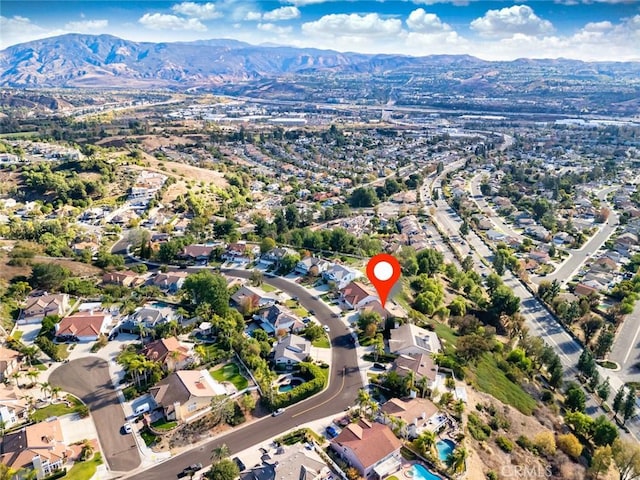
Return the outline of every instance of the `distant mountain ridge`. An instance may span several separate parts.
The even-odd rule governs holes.
[[[355,74],[376,76],[399,72],[418,73],[435,67],[448,69],[452,72],[475,70],[480,71],[504,68],[545,68],[580,71],[595,75],[617,75],[618,70],[626,76],[631,71],[640,72],[640,64],[607,62],[591,63],[573,60],[541,60],[521,59],[510,62],[490,62],[466,55],[436,55],[420,57],[385,54],[372,55],[305,48],[256,46],[235,40],[219,39],[169,43],[133,42],[109,35],[67,34],[12,46],[0,52],[0,87],[118,87],[141,88],[214,86],[230,83],[274,79],[284,76],[307,75],[316,73]]]

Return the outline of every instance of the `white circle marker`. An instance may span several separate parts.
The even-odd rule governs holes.
[[[383,261],[376,264],[374,268],[374,274],[376,278],[381,281],[387,281],[392,277],[393,273],[393,268],[391,264],[385,261]]]

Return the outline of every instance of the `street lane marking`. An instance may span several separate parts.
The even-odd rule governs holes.
[[[331,401],[339,395],[342,391],[344,387],[346,375],[343,375],[342,379],[342,383],[340,389],[331,397],[325,401],[321,403],[300,412],[291,416],[291,418],[294,418],[304,414],[321,406]]]
[[[638,336],[640,333],[640,325],[638,325],[638,327],[636,331],[636,333],[631,344],[623,361],[622,365],[626,364],[629,357],[629,356],[634,349]]]

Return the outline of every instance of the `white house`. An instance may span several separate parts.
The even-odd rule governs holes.
[[[327,281],[334,284],[338,290],[345,288],[349,283],[355,280],[361,275],[359,271],[342,265],[334,264],[322,273],[322,277]]]
[[[391,337],[389,341],[389,348],[392,353],[401,355],[420,354],[424,353],[429,354],[439,353],[441,346],[438,337],[436,333],[417,326],[411,323],[406,323],[390,331]]]
[[[310,356],[311,348],[311,342],[304,338],[294,334],[290,334],[278,342],[275,349],[274,360],[276,364],[283,365],[294,365],[306,360],[306,358]]]
[[[320,275],[324,272],[327,271],[332,264],[328,261],[318,257],[309,256],[302,259],[298,262],[295,268],[295,272],[304,275]]]

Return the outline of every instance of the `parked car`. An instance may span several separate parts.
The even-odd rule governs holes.
[[[335,438],[339,433],[339,431],[334,426],[330,425],[331,426],[326,427],[326,432],[330,439],[331,438]]]
[[[373,364],[373,366],[374,368],[382,370],[386,370],[386,366],[383,364],[377,362]]]
[[[245,464],[242,461],[239,457],[234,457],[232,460],[238,467],[240,471],[241,472],[245,470],[246,468]]]
[[[326,332],[330,332],[330,327],[328,325],[324,325],[323,328]]]
[[[129,434],[133,432],[133,429],[131,425],[132,424],[126,423],[123,426],[123,430],[125,434]]]
[[[183,477],[188,476],[202,469],[203,467],[204,466],[200,463],[196,463],[184,468],[178,475],[178,477]]]

